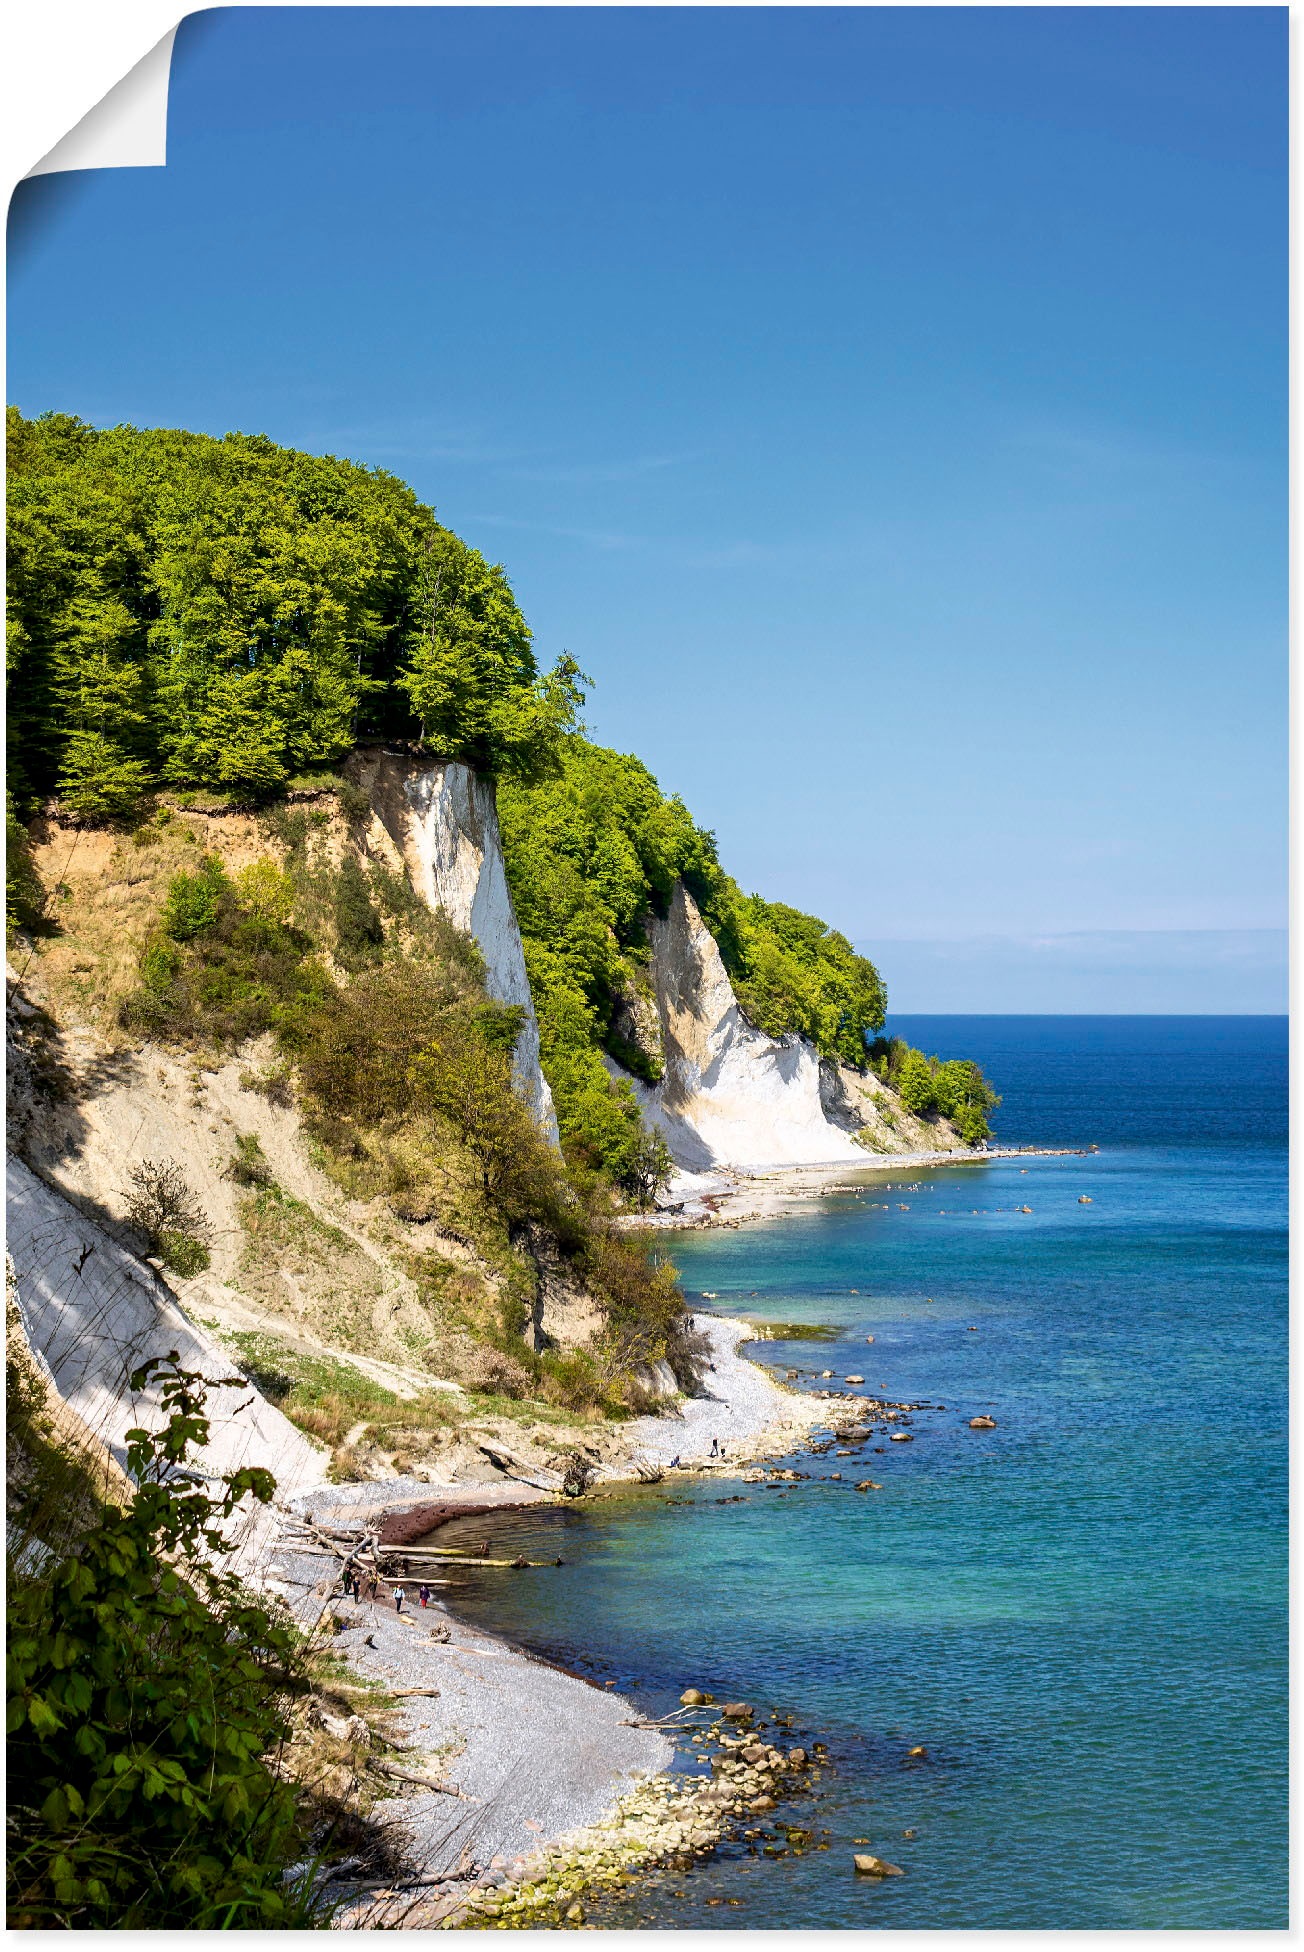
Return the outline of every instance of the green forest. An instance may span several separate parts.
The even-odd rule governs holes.
[[[154,788],[218,787],[243,800],[263,800],[336,763],[361,737],[416,736],[432,756],[464,759],[491,774],[530,777],[546,770],[580,703],[579,672],[569,659],[540,675],[526,625],[503,572],[442,527],[405,484],[384,471],[279,447],[265,437],[94,427],[62,414],[28,419],[8,411],[9,526],[8,698],[11,786],[21,810],[52,793],[76,819],[126,819]]]
[[[652,1083],[660,1073],[656,1043],[637,1032],[648,994],[648,927],[681,877],[717,940],[741,1007],[764,1032],[807,1036],[823,1054],[864,1069],[868,1042],[883,1026],[887,996],[875,966],[817,918],[741,890],[719,863],[715,841],[636,759],[590,744],[578,720],[588,680],[568,655],[543,673],[506,574],[442,525],[406,484],[385,471],[280,447],[264,436],[94,427],[62,413],[31,419],[10,408],[8,682],[11,910],[21,920],[37,910],[18,823],[52,797],[74,821],[131,824],[147,817],[154,795],[198,790],[253,807],[332,779],[332,770],[359,741],[396,738],[435,758],[464,760],[496,780],[506,859],[541,1026],[544,1062],[567,1151],[632,1191],[644,1191],[665,1164],[642,1131],[632,1090],[611,1080],[601,1053]],[[934,1111],[963,1104],[967,1138],[985,1138],[990,1094],[956,1091],[949,1076],[912,1094]]]

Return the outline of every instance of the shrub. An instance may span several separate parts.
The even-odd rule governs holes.
[[[313,1923],[309,1901],[285,1875],[303,1850],[295,1796],[265,1759],[287,1736],[286,1691],[305,1684],[298,1636],[248,1597],[219,1563],[230,1547],[222,1527],[247,1496],[267,1504],[276,1488],[268,1472],[249,1468],[227,1475],[216,1497],[177,1473],[193,1449],[207,1443],[206,1385],[172,1356],[137,1369],[130,1386],[161,1385],[164,1428],[128,1432],[128,1465],[137,1485],[126,1510],[104,1509],[71,1550],[61,1546],[37,1576],[11,1568],[8,1585],[9,1921],[11,1928],[120,1929],[287,1928]],[[26,1536],[37,1537],[38,1513],[27,1512]]]
[[[127,1216],[130,1223],[144,1239],[149,1250],[181,1275],[192,1275],[208,1265],[212,1228],[176,1161],[144,1160],[130,1172],[131,1190],[127,1197]]]
[[[6,792],[6,940],[11,942],[18,931],[32,932],[41,927],[45,917],[45,891],[31,854],[30,838],[15,810],[12,793]]]
[[[475,1350],[462,1365],[460,1379],[468,1389],[483,1393],[521,1398],[531,1394],[534,1379],[525,1364],[514,1356],[492,1347],[482,1347]]]
[[[162,915],[162,933],[148,940],[139,957],[140,986],[125,1002],[120,1016],[126,1026],[179,1041],[235,1045],[272,1028],[306,1002],[320,986],[321,972],[308,958],[309,941],[285,920],[290,900],[290,881],[269,861],[255,863],[232,883],[215,857],[208,856],[197,873],[180,873],[172,881]]]
[[[269,1187],[276,1183],[257,1134],[237,1134],[235,1151],[227,1165],[227,1177],[237,1184],[248,1187],[258,1186]]]
[[[167,936],[177,943],[186,943],[211,930],[217,919],[223,895],[230,891],[231,885],[217,856],[206,855],[197,873],[179,872],[170,885],[163,913],[163,927]]]
[[[374,954],[384,943],[384,929],[379,915],[372,902],[366,878],[357,861],[351,856],[346,856],[337,876],[334,904],[334,919],[339,953],[346,965]]]
[[[284,927],[291,920],[294,904],[294,886],[290,875],[269,858],[262,858],[240,870],[233,882],[234,894],[240,908],[255,919]]]

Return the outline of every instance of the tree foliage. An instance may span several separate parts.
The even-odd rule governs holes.
[[[562,743],[559,771],[542,782],[508,781],[499,789],[499,809],[508,874],[540,1023],[543,1060],[565,1142],[632,1189],[640,1184],[642,1134],[635,1097],[626,1081],[613,1082],[601,1058],[604,1052],[652,1083],[660,1072],[657,1057],[630,1037],[631,1007],[648,994],[649,922],[667,909],[676,881],[683,880],[716,938],[740,1003],[758,1026],[777,1038],[794,1031],[808,1037],[823,1053],[863,1067],[866,1035],[881,1027],[887,999],[875,967],[815,917],[743,893],[720,866],[714,836],[697,825],[680,798],[666,796],[641,762],[571,735]]]
[[[23,808],[53,792],[72,816],[89,822],[128,817],[152,786],[201,787],[252,801],[279,794],[295,776],[331,767],[365,735],[423,736],[430,753],[468,760],[485,772],[537,777],[548,769],[582,699],[579,669],[568,657],[542,677],[505,574],[441,526],[404,483],[384,471],[280,447],[264,437],[232,434],[220,439],[173,430],[95,429],[65,414],[29,419],[9,410],[9,727],[15,790]]]
[[[39,1572],[10,1563],[8,1585],[9,1924],[29,1928],[285,1928],[309,1923],[305,1903],[284,1877],[303,1842],[294,1793],[266,1760],[286,1735],[286,1691],[299,1664],[298,1635],[252,1601],[220,1564],[229,1547],[225,1523],[247,1496],[267,1504],[275,1488],[268,1472],[249,1468],[225,1476],[216,1496],[181,1474],[189,1454],[207,1442],[206,1385],[171,1357],[145,1364],[130,1379],[134,1391],[157,1382],[167,1420],[161,1430],[128,1432],[128,1465],[137,1487],[126,1510],[106,1508],[74,1544],[43,1541],[43,1513],[26,1509],[17,1520],[29,1556],[46,1554]]]
[[[876,1038],[870,1047],[870,1063],[874,1072],[897,1091],[907,1111],[924,1118],[940,1115],[950,1120],[967,1144],[975,1145],[992,1136],[988,1114],[1002,1102],[976,1062],[966,1059],[943,1059],[926,1055],[900,1038]]]

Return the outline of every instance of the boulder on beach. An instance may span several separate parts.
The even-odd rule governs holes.
[[[904,1876],[902,1868],[869,1853],[855,1853],[853,1860],[856,1873],[880,1878]]]

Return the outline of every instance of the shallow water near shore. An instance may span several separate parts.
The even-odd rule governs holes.
[[[673,1238],[687,1294],[722,1313],[834,1327],[839,1340],[759,1343],[754,1354],[810,1387],[823,1369],[866,1377],[865,1393],[946,1405],[913,1417],[914,1442],[792,1460],[810,1479],[779,1489],[673,1474],[658,1486],[480,1523],[474,1532],[567,1563],[526,1575],[467,1572],[450,1598],[464,1614],[662,1710],[689,1684],[791,1713],[800,1732],[828,1741],[834,1765],[812,1795],[776,1812],[831,1846],[768,1860],[735,1843],[694,1871],[638,1883],[590,1914],[608,1925],[972,1927],[1280,1927],[1286,1925],[1285,1026],[1283,1019],[906,1019],[893,1026],[932,1052],[978,1056],[1003,1092],[1001,1141],[1101,1146],[1095,1155],[911,1172],[743,1229]],[[866,1847],[906,1869],[900,1880],[856,1879],[849,1858]],[[980,1410],[998,1419],[995,1431],[968,1429]]]

